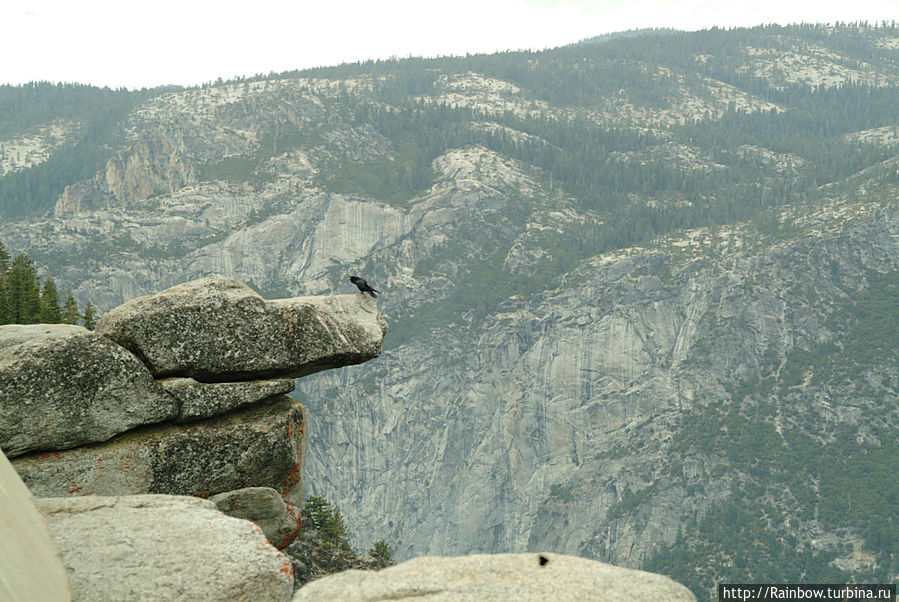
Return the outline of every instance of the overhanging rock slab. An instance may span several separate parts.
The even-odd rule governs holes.
[[[153,295],[133,299],[107,313],[98,322],[96,330],[129,350],[142,359],[155,376],[187,376],[206,382],[299,377],[321,370],[360,363],[379,355],[387,326],[373,300],[363,295],[349,295],[302,297],[267,301],[243,283],[231,278],[213,276],[175,286]]]

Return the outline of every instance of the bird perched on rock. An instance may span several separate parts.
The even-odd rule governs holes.
[[[373,288],[363,279],[357,276],[352,276],[348,279],[357,286],[361,293],[367,293],[376,299],[378,291]]]

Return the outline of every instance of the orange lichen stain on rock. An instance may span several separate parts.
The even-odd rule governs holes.
[[[284,540],[279,548],[283,549],[293,542],[302,528],[302,511],[300,507],[293,503],[287,502],[287,513],[294,521],[297,526]]]
[[[290,502],[285,501],[286,505],[286,510],[289,515],[299,524],[301,521],[301,507],[297,504]]]
[[[282,485],[281,494],[283,496],[289,494],[300,481],[301,479],[300,466],[297,462],[293,467]]]
[[[302,527],[298,527],[298,528],[291,532],[284,540],[281,546],[281,550],[285,548],[293,542],[299,533]]]

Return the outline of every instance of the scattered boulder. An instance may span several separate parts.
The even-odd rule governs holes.
[[[209,498],[216,506],[220,510],[229,516],[252,521],[260,528],[267,538],[276,548],[281,549],[291,542],[297,534],[298,528],[298,516],[291,512],[278,491],[267,487],[250,487],[214,495]]]
[[[106,338],[81,326],[58,324],[0,325],[0,446],[10,458],[34,450],[58,450],[108,439],[135,426],[169,419],[177,414],[177,403],[156,383],[147,369],[135,356]]]
[[[295,382],[291,379],[267,380],[221,383],[201,383],[191,378],[173,377],[158,381],[162,388],[178,401],[179,409],[176,421],[185,422],[222,414],[235,409],[247,406],[270,397],[287,393],[295,389]]]
[[[33,600],[67,601],[71,599],[71,592],[65,569],[62,563],[59,550],[51,537],[43,518],[35,507],[33,497],[12,467],[4,454],[0,452],[0,532],[0,600],[12,602],[29,602]]]
[[[190,497],[158,495],[139,495],[118,497],[94,496],[60,499],[39,499],[37,503],[61,552],[73,586],[76,601],[112,600],[255,601],[289,601],[293,588],[292,568],[289,560],[268,544],[260,530],[250,522],[225,516],[209,501]]]
[[[304,407],[291,398],[280,396],[222,416],[185,424],[163,424],[144,427],[118,436],[107,442],[54,453],[36,453],[16,458],[12,464],[33,493],[40,497],[161,493],[204,497],[231,490],[257,486],[274,488],[279,492],[292,515],[298,517],[303,500],[302,455],[306,430]]]
[[[300,297],[268,301],[244,284],[232,278],[213,276],[175,286],[153,295],[133,299],[105,314],[98,322],[96,330],[129,350],[142,359],[155,376],[187,376],[207,382],[300,377],[322,370],[363,362],[379,355],[387,326],[373,300],[363,295]]]
[[[548,553],[540,554],[475,555],[460,557],[419,557],[377,572],[352,570],[324,577],[299,589],[293,598],[293,602],[328,600],[355,602],[408,598],[425,601],[430,600],[528,601],[533,600],[594,600],[632,602],[661,600],[695,602],[696,598],[688,589],[667,577],[642,571],[621,568],[582,558]]]

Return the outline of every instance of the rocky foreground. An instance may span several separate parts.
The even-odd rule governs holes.
[[[236,280],[212,276],[131,301],[103,316],[95,332],[67,325],[0,326],[0,519],[0,600],[371,600],[412,592],[424,599],[509,599],[558,599],[558,595],[583,599],[694,599],[687,589],[664,577],[559,555],[534,555],[415,559],[379,573],[352,571],[320,579],[294,593],[296,561],[280,551],[292,543],[302,528],[303,464],[307,427],[304,406],[286,396],[297,376],[368,360],[379,355],[387,325],[373,301],[362,294],[267,301]],[[321,574],[318,565],[305,567],[302,582]],[[315,548],[312,530],[301,548]]]

